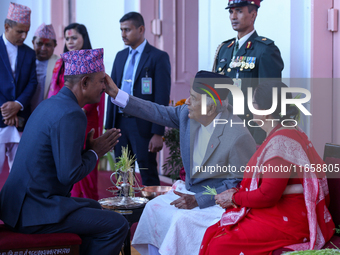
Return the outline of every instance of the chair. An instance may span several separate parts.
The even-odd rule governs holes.
[[[17,233],[13,231],[8,227],[0,220],[0,254],[45,254],[58,254],[79,255],[79,246],[82,242],[81,238],[78,235],[69,233],[40,234],[25,234]],[[6,163],[0,178],[0,189],[1,189],[7,178],[9,171],[7,164]]]
[[[38,234],[23,234],[14,232],[8,227],[3,224],[0,224],[0,254],[60,254],[79,255],[79,246],[82,241],[78,235],[69,233]]]
[[[323,160],[328,166],[333,165],[333,169],[334,171],[338,167],[338,172],[332,172],[327,171],[328,184],[331,202],[328,208],[331,214],[336,227],[339,227],[340,223],[340,145],[333,144],[329,143],[326,143],[324,151],[324,155]],[[334,250],[334,245],[340,248],[340,236],[334,235],[329,242],[324,245],[323,249],[329,248],[329,249],[333,248]],[[290,249],[284,248],[274,250],[273,255],[279,255],[286,251],[291,251]],[[332,169],[332,168],[328,167],[328,169]]]

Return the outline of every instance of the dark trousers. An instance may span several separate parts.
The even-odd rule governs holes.
[[[92,199],[78,198],[69,198],[78,201],[86,200],[86,201],[91,203],[89,207],[81,208],[73,212],[61,222],[56,224],[49,224],[40,226],[22,227],[19,226],[17,230],[22,233],[31,234],[58,233],[74,233],[79,235],[82,239],[82,243],[80,246],[80,254],[83,255],[117,255],[119,254],[123,243],[128,232],[129,226],[127,220],[121,215],[115,212],[108,210],[103,210],[98,202]]]
[[[148,186],[155,186],[160,185],[160,181],[158,175],[157,164],[156,157],[157,153],[152,153],[148,151],[149,141],[150,143],[150,138],[147,138],[140,136],[136,122],[136,118],[131,116],[132,117],[124,117],[120,114],[118,114],[116,123],[116,128],[121,129],[121,137],[119,137],[119,143],[115,147],[115,156],[120,158],[121,154],[121,150],[122,146],[126,147],[127,146],[129,147],[131,155],[135,155],[139,166],[143,185]]]

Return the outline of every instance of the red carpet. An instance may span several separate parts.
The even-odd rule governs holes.
[[[6,162],[3,169],[1,174],[0,175],[0,190],[1,190],[4,184],[7,179],[9,172],[9,168],[7,162]]]
[[[6,162],[3,169],[2,168],[2,173],[0,175],[0,190],[1,190],[4,184],[7,179],[9,172],[9,168],[7,162]],[[4,224],[3,223],[0,219],[0,224]]]

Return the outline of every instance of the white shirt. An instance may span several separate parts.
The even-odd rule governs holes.
[[[135,61],[133,73],[131,91],[131,95],[133,95],[133,86],[135,79],[135,74],[138,67],[139,62],[142,54],[144,50],[145,46],[147,42],[146,39],[135,49],[137,52],[135,56]],[[128,66],[132,57],[132,54],[129,54],[127,59],[125,63],[123,77],[122,81],[126,80],[125,79],[125,76],[127,69]],[[129,53],[131,53],[132,49],[129,45]],[[122,84],[123,86],[123,83]]]
[[[13,77],[15,78],[16,67],[16,63],[18,54],[18,47],[17,45],[13,45],[12,43],[8,41],[5,35],[6,34],[3,34],[3,38],[4,44],[5,44],[9,59],[11,67]],[[15,102],[19,103],[21,106],[21,110],[25,109],[24,108],[22,104],[19,101],[15,100]]]
[[[0,128],[0,143],[19,143],[20,139],[20,135],[18,131],[15,126],[6,126],[8,127]],[[6,39],[5,34],[3,34],[3,39],[8,55],[12,71],[13,77],[15,76],[16,58],[17,60],[18,50],[18,46],[16,46],[12,44]],[[4,71],[6,70],[1,70]]]
[[[16,45],[14,45],[8,41],[4,33],[3,35],[3,40],[7,50],[8,58],[9,56],[9,61],[10,63],[13,76],[14,77],[15,77],[16,63],[18,52],[18,46]]]
[[[35,92],[32,97],[31,102],[31,111],[33,112],[38,105],[44,100],[44,96],[45,86],[46,75],[48,63],[49,60],[39,61],[37,58],[36,60],[36,68],[37,78],[38,84]]]
[[[235,45],[237,41],[239,44],[239,50],[242,46],[250,37],[255,31],[255,29],[249,33],[241,38],[239,40],[237,36],[236,35],[236,40]]]
[[[128,102],[129,98],[129,94],[124,91],[120,89],[119,90],[115,99],[111,97],[111,102],[119,107],[124,108],[125,108]]]
[[[193,151],[193,160],[192,174],[193,176],[196,172],[196,167],[200,167],[204,158],[205,154],[207,150],[208,144],[215,128],[213,124],[213,120],[209,125],[205,126],[201,124],[201,125],[197,132],[195,136]],[[219,113],[215,118],[215,119],[219,119],[221,115],[221,113]]]

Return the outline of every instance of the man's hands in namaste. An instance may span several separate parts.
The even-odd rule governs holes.
[[[112,150],[117,143],[118,143],[118,139],[121,135],[120,133],[120,129],[117,129],[114,128],[107,130],[104,134],[99,137],[95,139],[93,137],[94,133],[94,129],[91,129],[87,136],[86,145],[86,149],[88,150],[92,149],[93,150],[97,153],[98,157],[100,158],[105,155],[108,151]]]

